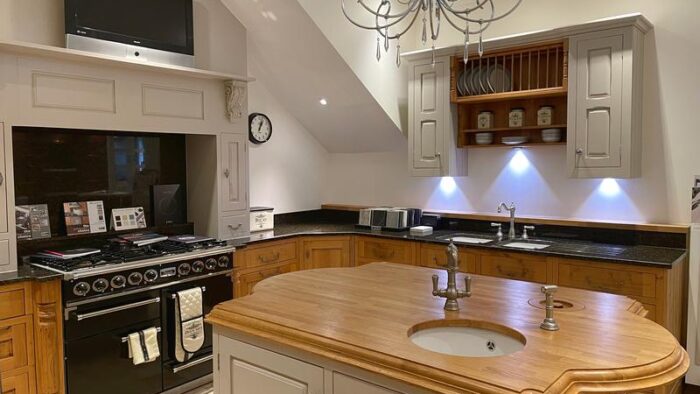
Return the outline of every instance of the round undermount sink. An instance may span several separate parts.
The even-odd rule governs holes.
[[[503,356],[517,352],[523,349],[526,343],[525,337],[518,332],[505,326],[479,321],[457,320],[451,321],[433,321],[420,324],[410,329],[409,336],[412,342],[422,348],[433,352],[455,356],[470,357],[494,357]]]

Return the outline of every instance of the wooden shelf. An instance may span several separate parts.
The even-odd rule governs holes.
[[[564,97],[568,95],[568,91],[567,87],[558,87],[554,88],[550,88],[531,90],[527,90],[511,92],[494,93],[470,96],[459,96],[452,100],[452,103],[457,104],[471,104],[488,103],[496,101],[526,99],[556,97]]]
[[[17,41],[0,41],[0,52],[8,52],[23,55],[37,56],[72,61],[147,71],[153,71],[168,74],[201,79],[209,79],[226,81],[231,80],[251,82],[255,79],[250,77],[180,66],[145,62],[126,58],[64,48]]]
[[[500,143],[494,143],[485,145],[481,145],[475,144],[465,145],[464,148],[514,148],[524,147],[541,146],[555,146],[566,145],[566,141],[562,141],[560,142],[554,142],[550,143],[540,142],[530,142],[522,144],[514,145],[508,145]]]
[[[564,124],[557,124],[553,125],[549,125],[527,126],[512,128],[508,127],[501,128],[479,129],[471,129],[461,130],[462,133],[490,133],[507,132],[527,131],[532,130],[557,129],[566,129],[568,125]],[[561,131],[564,132],[564,130]]]

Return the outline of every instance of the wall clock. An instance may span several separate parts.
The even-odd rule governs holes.
[[[253,113],[249,115],[249,140],[253,143],[257,144],[261,144],[266,142],[270,139],[272,132],[272,127],[270,119],[266,115],[259,113]]]

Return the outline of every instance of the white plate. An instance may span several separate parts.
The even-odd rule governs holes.
[[[522,136],[516,136],[512,137],[503,137],[501,140],[502,143],[506,145],[517,145],[522,144],[528,142],[528,137]]]
[[[490,88],[492,93],[508,92],[511,91],[511,75],[510,71],[505,69],[502,65],[494,65],[490,67],[488,74],[488,84]]]

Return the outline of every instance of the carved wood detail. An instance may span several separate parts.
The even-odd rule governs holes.
[[[226,81],[225,84],[226,106],[226,110],[229,121],[233,122],[242,118],[244,113],[244,107],[247,97],[247,85],[245,82],[237,81]]]

